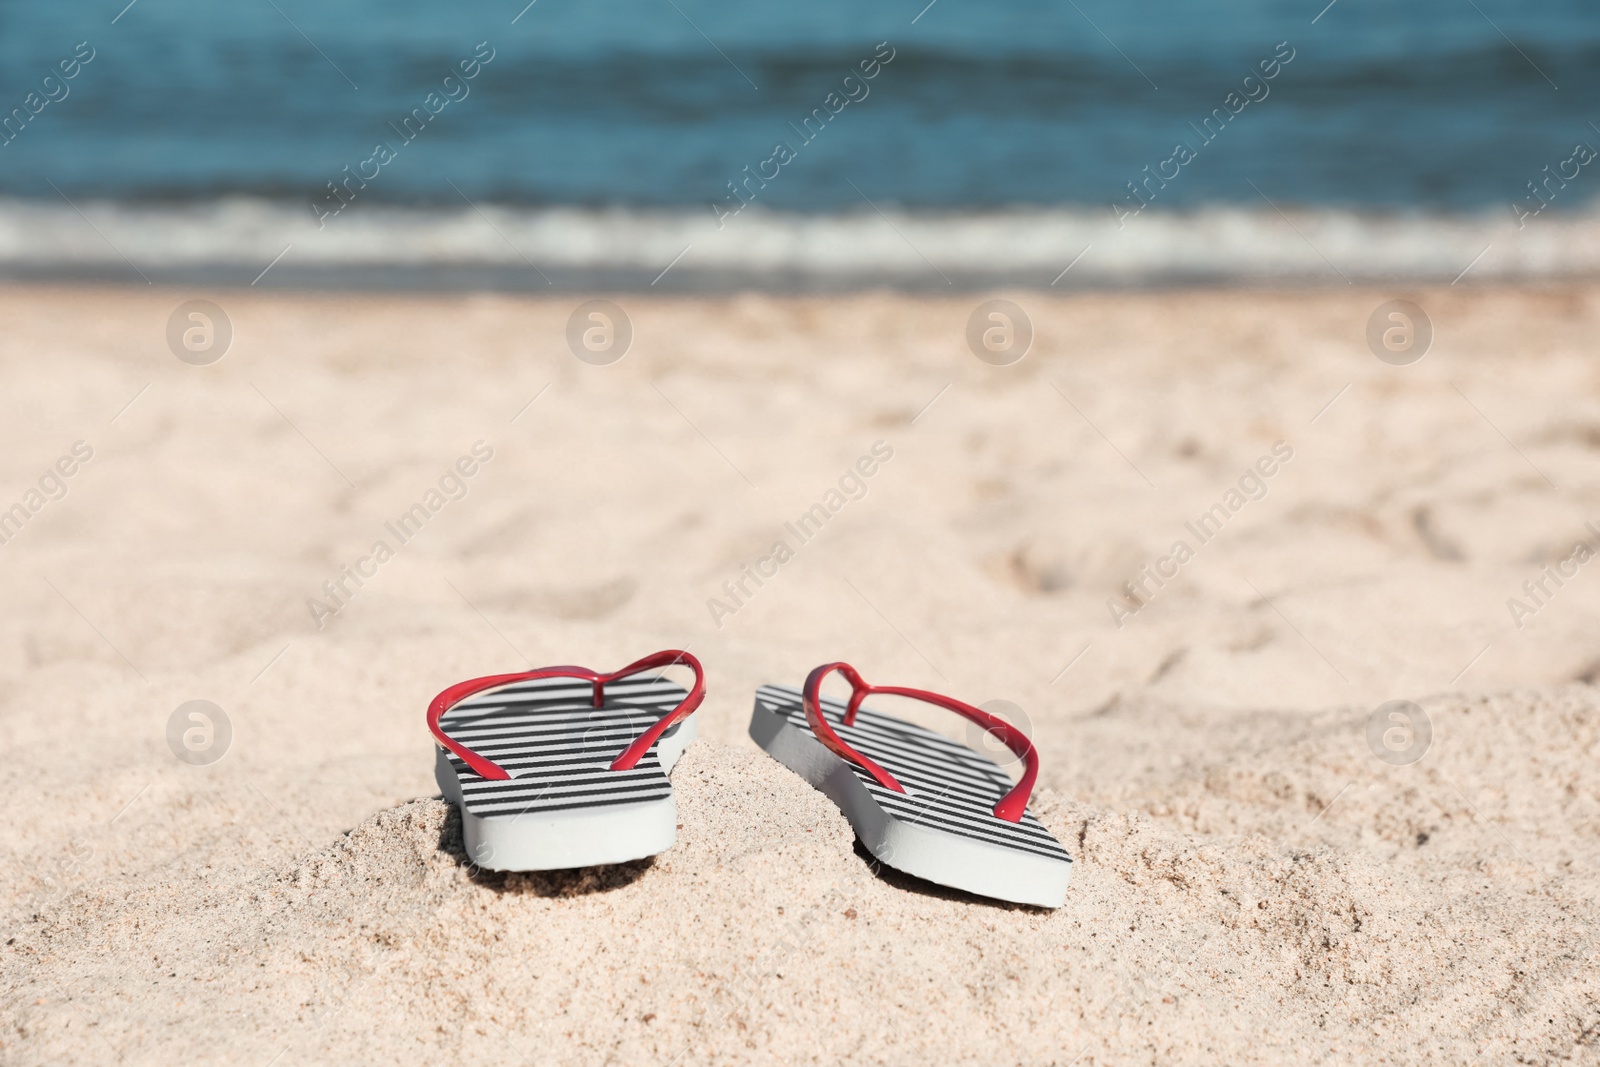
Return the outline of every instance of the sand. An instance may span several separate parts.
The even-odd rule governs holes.
[[[621,294],[636,337],[621,363],[591,367],[566,350],[571,297],[298,295],[27,287],[0,289],[0,513],[70,466],[0,550],[0,728],[6,760],[0,1062],[301,1063],[1161,1063],[1600,1062],[1596,863],[1600,858],[1600,565],[1544,578],[1600,525],[1600,371],[1592,357],[1600,287],[1009,295],[1032,316],[1034,348],[1012,367],[980,363],[962,337],[977,297],[659,298]],[[614,666],[661,647],[689,647],[708,667],[701,733],[676,772],[680,842],[655,860],[591,871],[504,876],[471,869],[432,779],[425,702],[460,678],[554,662]],[[873,868],[832,804],[757,750],[745,735],[753,688],[839,657],[877,680],[1014,703],[1044,758],[1036,811],[1078,860],[1065,906],[1054,912],[984,902]],[[1421,363],[1391,367],[1366,348],[1368,314],[1395,295],[1426,307],[1438,335]],[[167,349],[167,316],[195,296],[223,305],[235,336],[220,363],[191,367]],[[233,734],[215,763],[180,763],[166,737],[175,708],[194,699],[220,705]],[[1396,766],[1373,754],[1367,720],[1387,700],[1415,701],[1433,732],[1420,759]],[[787,530],[879,442],[893,453],[804,545]],[[1187,528],[1277,448],[1291,451],[1204,544]],[[1180,539],[1194,550],[1170,579],[1126,591]],[[388,527],[443,484],[438,506],[404,542]],[[787,536],[794,555],[759,587],[743,576]]]

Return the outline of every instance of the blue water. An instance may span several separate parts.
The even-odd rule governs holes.
[[[85,39],[96,56],[0,153],[0,197],[189,201],[239,194],[310,205],[381,141],[401,148],[361,192],[362,203],[682,207],[705,211],[784,140],[799,152],[757,196],[764,206],[810,213],[862,209],[864,200],[922,211],[1077,205],[1100,208],[1128,195],[1125,184],[1187,143],[1198,156],[1158,193],[1158,207],[1277,204],[1460,212],[1505,207],[1580,141],[1600,145],[1600,10],[1593,0],[1339,0],[1313,23],[1326,0],[1203,2],[1100,0],[921,1],[538,0],[513,23],[525,0],[447,4],[414,0],[315,3],[310,0],[150,0],[44,4],[11,0],[0,6],[0,107],[9,112]],[[793,128],[885,40],[895,57],[811,144],[802,144]],[[1192,129],[1286,40],[1295,57],[1210,145]],[[408,144],[392,129],[485,40],[495,58]],[[1556,205],[1577,207],[1600,192],[1600,167],[1587,168]]]

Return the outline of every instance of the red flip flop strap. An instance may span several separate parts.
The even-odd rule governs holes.
[[[629,745],[610,765],[610,770],[627,770],[633,768],[663,734],[673,725],[694,712],[701,704],[705,695],[703,667],[693,655],[680,650],[664,650],[641,659],[611,674],[597,677],[594,684],[594,702],[597,707],[603,704],[603,687],[606,683],[647,670],[676,665],[689,666],[694,674],[694,684],[686,697],[673,711],[662,717]]]
[[[598,677],[594,671],[582,667],[558,666],[523,672],[482,677],[458,683],[439,693],[428,706],[427,720],[430,731],[442,746],[462,759],[479,776],[488,780],[507,780],[512,776],[496,764],[449,737],[440,727],[440,720],[445,712],[468,697],[478,692],[505,684],[548,677],[570,677],[593,680]]]
[[[826,748],[847,761],[865,770],[881,785],[896,792],[905,793],[904,789],[892,775],[874,761],[857,751],[839,737],[822,712],[819,697],[820,685],[828,674],[838,670],[852,686],[852,695],[844,719],[845,725],[852,725],[861,700],[868,686],[852,666],[843,662],[834,662],[814,668],[807,677],[803,691],[803,709],[813,732]]]
[[[567,677],[589,681],[593,686],[593,705],[603,707],[603,688],[606,683],[653,668],[681,664],[693,668],[696,683],[688,696],[671,712],[657,721],[621,753],[608,767],[612,770],[630,770],[665,731],[697,709],[705,695],[703,670],[697,659],[686,652],[668,650],[653,654],[610,674],[600,674],[588,668],[576,666],[557,666],[516,673],[488,676],[457,683],[435,696],[428,709],[427,720],[430,731],[442,746],[460,758],[479,776],[488,780],[507,780],[512,776],[501,767],[447,735],[440,726],[442,715],[464,699],[484,690],[521,681],[553,677]]]
[[[1021,780],[993,807],[993,814],[1004,821],[1019,822],[1024,814],[1038,775],[1039,760],[1030,738],[1006,721],[965,703],[943,695],[920,689],[871,686],[847,663],[835,662],[814,669],[807,678],[804,689],[803,706],[813,731],[826,747],[848,761],[865,770],[882,786],[904,794],[904,788],[889,772],[850,746],[839,737],[822,713],[819,698],[820,684],[827,674],[837,670],[852,684],[852,694],[843,720],[845,725],[853,725],[862,700],[870,694],[896,695],[923,701],[956,713],[979,725],[998,738],[1025,763]]]

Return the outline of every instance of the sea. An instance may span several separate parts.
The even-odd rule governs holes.
[[[1348,284],[1397,279],[1470,284],[1590,275],[1600,269],[1600,10],[1595,0],[834,0],[455,0],[101,0],[48,3],[0,2],[0,275],[11,278],[310,287],[697,290],[1153,286],[1180,284]]]

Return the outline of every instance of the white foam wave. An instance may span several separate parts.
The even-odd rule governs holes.
[[[908,213],[810,216],[748,210],[719,229],[710,212],[515,208],[485,205],[454,210],[360,205],[319,228],[312,214],[299,205],[241,199],[186,206],[0,201],[0,266],[10,274],[126,271],[129,264],[147,273],[218,265],[260,269],[276,259],[283,274],[306,269],[471,266],[547,272],[609,271],[649,278],[670,266],[681,277],[713,275],[750,280],[797,277],[926,282],[989,280],[1042,285],[1137,284],[1166,279],[1273,281],[1396,278],[1451,281],[1468,269],[1473,280],[1534,279],[1600,273],[1600,210],[1534,219],[1519,231],[1508,212],[1472,216],[1374,215],[1328,210],[1279,213],[1220,206],[1184,214],[1149,211],[1120,225],[1107,213],[1063,209],[939,215]]]

